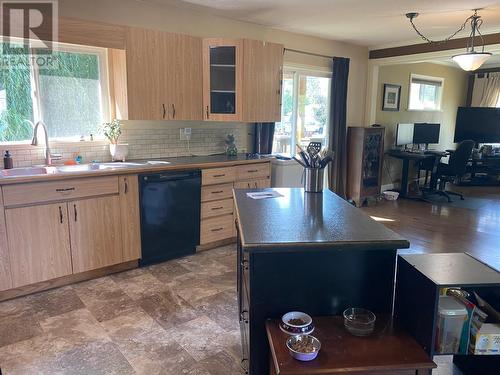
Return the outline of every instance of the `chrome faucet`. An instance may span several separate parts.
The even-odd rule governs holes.
[[[41,121],[38,121],[34,127],[33,132],[33,136],[32,140],[31,145],[36,146],[38,146],[38,139],[37,134],[39,125],[41,125],[44,131],[45,141],[45,161],[46,165],[50,165],[52,164],[52,160],[58,160],[62,159],[62,155],[60,154],[52,154],[50,151],[48,133],[46,125]]]

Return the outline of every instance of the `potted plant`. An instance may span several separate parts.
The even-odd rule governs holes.
[[[103,132],[105,137],[109,140],[110,144],[110,153],[113,161],[119,160],[124,162],[128,154],[128,143],[117,143],[122,133],[120,120],[114,119],[113,118],[112,122],[103,124]]]

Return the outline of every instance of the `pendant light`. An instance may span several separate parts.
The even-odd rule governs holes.
[[[484,51],[484,40],[480,30],[480,28],[483,22],[481,18],[477,13],[478,9],[474,9],[474,14],[467,18],[458,30],[444,40],[436,41],[430,39],[426,37],[418,30],[413,21],[419,14],[415,12],[407,13],[406,16],[409,19],[412,26],[419,36],[426,41],[432,44],[443,44],[447,42],[457,35],[460,32],[464,30],[468,22],[470,21],[471,28],[471,32],[467,41],[466,51],[464,53],[455,55],[452,58],[464,71],[474,71],[481,67],[493,54]],[[476,35],[480,37],[482,44],[480,53],[475,50],[475,41]]]

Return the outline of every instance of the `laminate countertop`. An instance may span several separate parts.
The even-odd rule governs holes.
[[[327,189],[322,193],[305,193],[303,189],[291,188],[277,188],[254,190],[235,189],[234,193],[237,222],[242,248],[246,251],[269,251],[301,249],[355,249],[368,250],[409,248],[409,242],[401,236],[390,230]],[[280,192],[281,197],[256,200],[247,196],[248,191],[273,191]]]
[[[71,166],[62,166],[40,167],[40,169],[46,168],[47,172],[45,173],[22,175],[8,176],[3,175],[4,170],[0,170],[0,185],[17,184],[31,182],[39,182],[78,178],[141,173],[149,173],[180,170],[228,167],[237,165],[268,162],[270,161],[270,157],[249,157],[245,154],[239,154],[231,158],[225,155],[197,156],[192,156],[168,158],[141,160],[130,160],[125,163],[104,163],[86,164]],[[16,168],[13,170],[20,170],[25,168]]]

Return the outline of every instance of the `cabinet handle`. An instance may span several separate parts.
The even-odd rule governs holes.
[[[61,194],[66,195],[68,194],[72,191],[75,191],[75,187],[71,187],[67,188],[55,188],[56,192],[63,193]]]
[[[225,177],[225,174],[218,174],[216,175],[212,176],[215,178]]]
[[[128,192],[128,183],[126,177],[124,180],[124,194],[127,194]]]
[[[176,109],[175,111],[175,106],[176,105],[172,104],[172,115],[175,120]]]
[[[255,189],[256,188],[258,188],[257,182],[254,182]]]
[[[248,173],[255,173],[259,171],[256,169],[252,169],[254,170],[247,170]]]
[[[246,324],[248,324],[248,311],[244,310],[243,310],[240,315],[240,320],[244,322]]]
[[[247,183],[247,186],[250,190],[251,186],[250,188],[250,183]]]
[[[206,117],[208,120],[209,116],[209,107],[207,104],[206,109]]]
[[[212,194],[219,194],[224,192],[221,190],[217,191],[213,191]]]
[[[221,206],[219,207],[214,207],[210,209],[212,210],[219,210],[225,208]]]
[[[166,108],[164,103],[162,103],[163,111],[163,119],[165,119],[166,113]]]
[[[74,205],[74,220],[76,223],[77,219],[77,208],[75,203]]]
[[[59,206],[59,214],[60,222],[62,225],[63,221],[63,215],[62,208],[63,207]]]
[[[211,229],[211,232],[216,232],[221,231],[225,228],[222,227],[217,228]]]

